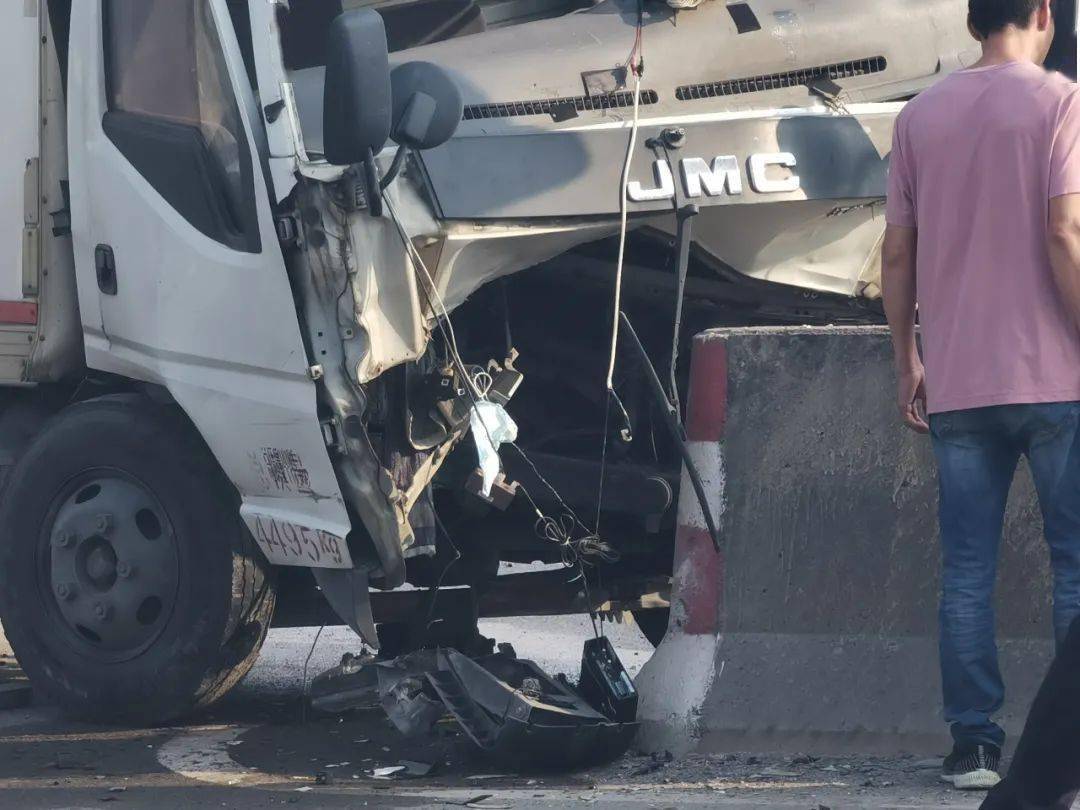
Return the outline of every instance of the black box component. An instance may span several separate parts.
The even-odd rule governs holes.
[[[632,722],[636,721],[639,698],[633,683],[607,637],[603,636],[585,641],[583,650],[581,674],[578,689],[589,704],[611,720],[618,722]]]

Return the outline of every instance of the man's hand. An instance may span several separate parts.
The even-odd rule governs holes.
[[[919,433],[929,433],[926,415],[925,373],[916,341],[916,279],[917,229],[900,227],[889,224],[886,229],[882,250],[884,307],[891,330],[898,378],[898,405],[904,424]]]
[[[918,433],[923,434],[930,433],[926,413],[925,373],[923,366],[919,365],[905,370],[899,373],[898,384],[898,406],[902,420],[906,426]]]

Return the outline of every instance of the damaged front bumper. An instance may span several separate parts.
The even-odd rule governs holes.
[[[614,758],[626,751],[637,731],[637,693],[608,640],[602,637],[586,642],[579,685],[575,688],[564,677],[552,678],[531,661],[518,659],[509,649],[473,659],[453,649],[422,650],[385,663],[346,656],[341,665],[315,679],[310,697],[313,708],[327,713],[380,704],[395,727],[408,737],[426,734],[447,713],[482,752],[508,767],[523,769],[582,767]]]

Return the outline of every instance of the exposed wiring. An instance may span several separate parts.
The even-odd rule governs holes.
[[[627,63],[634,76],[633,113],[630,132],[620,184],[620,218],[618,255],[616,267],[609,362],[607,371],[600,470],[597,499],[596,520],[594,534],[599,537],[605,486],[612,401],[618,399],[614,387],[614,376],[617,357],[620,326],[621,298],[628,230],[630,177],[639,134],[641,85],[644,71],[643,44],[644,10],[644,0],[639,0],[634,45]]]
[[[542,512],[529,492],[519,482],[519,485],[537,516],[537,535],[543,539],[563,538],[557,543],[573,545],[577,554],[574,561],[589,556],[595,556],[611,562],[618,561],[619,553],[588,528],[574,511],[562,498],[554,487],[540,472],[536,466],[524,451],[513,442],[508,445],[519,454],[540,482],[553,496],[563,511],[563,517],[557,522]],[[571,540],[575,527],[584,535],[578,540]],[[550,527],[555,522],[562,530],[558,535],[554,534]]]
[[[454,565],[462,559],[462,554],[439,517],[437,512],[433,507],[432,511],[437,528],[443,535],[453,550],[454,556],[443,569],[433,589],[424,628],[425,635],[429,634],[431,628],[434,623],[433,619],[441,587],[447,574]]]
[[[325,627],[325,623],[320,627],[314,638],[304,663],[302,677],[301,723],[306,723],[306,718],[308,699],[308,667],[320,637]]]
[[[560,546],[564,565],[577,568],[582,580],[595,635],[600,636],[584,569],[583,556],[593,556],[613,562],[619,554],[599,536],[606,463],[610,410],[614,389],[614,373],[617,355],[622,284],[628,228],[629,206],[628,190],[640,124],[641,83],[644,71],[643,46],[644,2],[639,0],[635,41],[627,63],[634,76],[633,117],[621,180],[619,252],[616,271],[611,348],[606,384],[607,395],[596,527],[591,532],[554,488],[541,474],[527,454],[515,443],[508,443],[522,457],[541,483],[550,490],[565,514],[559,521],[545,515],[525,488],[521,488],[537,516],[535,529],[538,536]],[[482,369],[470,371],[462,358],[447,307],[425,262],[410,238],[388,195],[384,204],[411,259],[420,269],[427,284],[420,287],[453,362],[463,379],[474,410],[478,410],[479,401],[486,399],[493,382],[490,374]],[[481,417],[480,422],[492,447],[498,447]],[[575,524],[585,535],[576,541],[572,539]]]
[[[643,48],[644,8],[644,0],[639,0],[638,4],[637,19],[634,42],[633,47],[627,59],[623,64],[624,69],[633,69],[643,67]]]
[[[628,227],[629,203],[628,190],[632,168],[633,158],[637,143],[640,120],[640,100],[641,74],[635,69],[633,116],[630,135],[625,158],[620,187],[621,198],[620,203],[620,223],[618,256],[616,268],[611,347],[606,382],[607,391],[613,390],[613,380],[616,361],[619,330],[619,313],[621,309],[622,282]]]
[[[384,205],[393,221],[401,239],[414,264],[420,268],[429,286],[426,290],[420,285],[428,305],[435,317],[436,326],[442,334],[459,372],[465,380],[473,399],[474,408],[477,403],[477,393],[472,387],[472,381],[466,370],[465,364],[461,357],[449,312],[433,278],[425,262],[406,231],[390,199],[386,196]],[[438,303],[438,310],[433,306]]]
[[[486,399],[494,383],[492,376],[488,371],[478,366],[472,366],[470,369],[472,382],[476,391],[482,399]]]
[[[483,391],[477,384],[490,379],[490,374],[476,366],[471,367],[480,372],[474,376],[462,358],[446,305],[423,258],[409,237],[391,201],[388,197],[384,202],[384,206],[394,224],[405,247],[415,265],[419,267],[427,286],[421,283],[420,288],[428,307],[434,315],[436,326],[442,334],[453,363],[463,379],[473,410],[477,410],[480,401],[486,400],[490,384]],[[577,566],[582,581],[595,633],[599,635],[584,569],[583,552],[608,559],[617,559],[617,552],[587,528],[550,483],[544,478],[528,455],[515,443],[509,443],[510,447],[520,454],[542,484],[549,489],[561,507],[586,535],[578,541],[564,543],[562,548],[573,548],[573,557],[563,557],[567,567]],[[550,539],[550,531],[546,530],[554,521],[544,513],[524,487],[519,485],[537,516],[536,532],[541,539]],[[498,447],[481,417],[479,421],[492,447]]]
[[[577,576],[569,582],[581,581],[594,633],[598,638],[602,633],[602,625],[598,626],[591,593],[580,548],[571,538],[574,525],[581,523],[571,514],[565,514],[557,521],[544,514],[526,487],[518,482],[519,490],[524,496],[537,516],[534,530],[538,538],[556,544],[560,549],[560,559],[565,568],[576,570]],[[554,493],[558,500],[558,493]],[[616,557],[617,553],[612,550]]]

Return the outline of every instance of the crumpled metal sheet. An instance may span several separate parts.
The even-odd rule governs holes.
[[[449,713],[472,741],[488,755],[510,767],[578,767],[617,757],[627,749],[638,729],[637,721],[615,720],[601,712],[563,678],[552,678],[535,664],[504,652],[472,659],[453,649],[422,650],[387,661],[353,659],[318,677],[312,687],[312,706],[332,712],[380,704],[395,727],[410,738],[429,732],[442,717]]]

